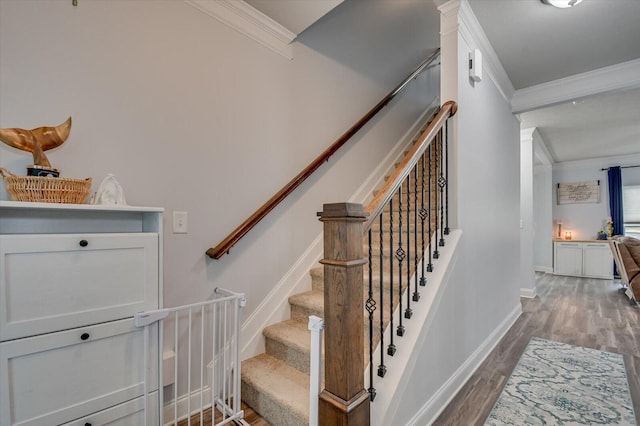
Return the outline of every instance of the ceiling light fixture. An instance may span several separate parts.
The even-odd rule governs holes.
[[[569,8],[574,6],[582,2],[582,0],[541,0],[542,3],[553,6],[559,8]]]

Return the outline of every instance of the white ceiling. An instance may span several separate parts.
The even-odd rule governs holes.
[[[521,114],[522,128],[536,127],[545,142],[554,162],[560,162],[608,156],[620,156],[640,153],[640,88],[618,93],[606,93]]]
[[[571,9],[559,9],[543,4],[538,0],[468,0],[470,5],[516,89],[522,89],[640,58],[640,0],[586,0]],[[640,153],[640,89],[600,94],[520,114],[523,128],[537,127],[555,162]]]
[[[544,4],[539,0],[468,0],[470,5],[516,90],[543,86],[549,82],[640,58],[640,0],[586,0],[571,9],[558,9]],[[543,139],[554,162],[560,162],[640,153],[640,89],[606,93],[574,100],[564,104],[549,101],[549,106],[519,114],[523,128],[536,127]],[[322,16],[340,4],[343,0],[245,0],[251,5],[298,35]],[[402,0],[402,4],[408,8],[422,4],[430,0]],[[392,3],[400,0],[382,0]],[[402,27],[392,31],[404,31]]]

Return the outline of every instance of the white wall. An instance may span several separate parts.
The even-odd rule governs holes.
[[[534,258],[534,267],[535,271],[546,272],[550,273],[553,272],[553,247],[551,241],[553,237],[552,203],[553,199],[552,183],[552,167],[553,161],[544,141],[537,129],[533,129],[532,135],[533,139],[533,153],[534,157],[533,178],[533,203],[532,207]]]
[[[536,165],[534,168],[534,181],[533,186],[534,194],[533,209],[534,231],[534,260],[535,270],[549,273],[553,272],[553,251],[552,240],[554,236],[552,213],[553,198],[552,165]]]
[[[535,297],[536,293],[535,286],[534,261],[534,171],[534,138],[535,128],[521,130],[520,135],[520,275],[519,279],[521,296],[526,297]]]
[[[441,296],[440,308],[428,326],[429,330],[417,365],[392,424],[427,424],[435,410],[443,409],[444,405],[429,408],[429,399],[439,394],[445,401],[455,393],[457,384],[464,384],[464,375],[475,368],[487,352],[520,312],[519,255],[520,242],[519,221],[519,124],[511,112],[509,103],[486,68],[484,81],[473,84],[468,77],[468,52],[480,45],[456,14],[457,2],[449,2],[449,15],[443,16],[442,39],[443,100],[454,99],[459,103],[459,109],[456,118],[457,145],[453,151],[456,173],[455,182],[457,189],[457,225],[463,231],[457,255],[458,259],[447,285]],[[468,19],[476,20],[465,0],[460,5]],[[466,371],[460,376],[455,376],[461,371]],[[487,52],[482,50],[486,60]]]
[[[600,169],[615,166],[636,165],[640,164],[640,155],[631,155],[622,157],[610,157],[562,163],[554,164],[553,169],[553,182],[554,194],[553,213],[554,225],[560,219],[562,223],[563,236],[565,231],[572,231],[573,239],[595,239],[597,232],[605,227],[605,223],[609,213],[609,198],[607,178],[607,172]],[[600,180],[600,203],[557,205],[557,184],[576,182],[589,181]],[[629,168],[622,171],[623,179],[623,184],[640,184],[640,168]]]

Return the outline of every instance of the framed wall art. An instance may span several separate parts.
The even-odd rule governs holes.
[[[557,183],[557,205],[566,204],[593,203],[600,203],[600,180],[593,181],[570,183]]]

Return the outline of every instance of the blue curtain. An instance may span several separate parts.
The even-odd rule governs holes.
[[[624,235],[623,202],[623,190],[621,168],[618,166],[608,168],[608,175],[609,200],[610,208],[610,213],[613,223],[614,228],[613,235]]]

